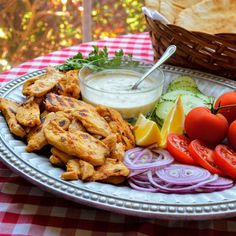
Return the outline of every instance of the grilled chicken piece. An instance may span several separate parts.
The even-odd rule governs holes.
[[[95,166],[102,165],[104,162],[106,156],[109,155],[109,149],[99,140],[95,138],[89,134],[81,131],[77,131],[76,133],[69,132],[64,130],[58,126],[56,122],[52,121],[44,129],[44,133],[49,144],[50,144],[62,151],[70,155],[78,157],[85,161],[90,163]]]
[[[12,133],[17,136],[22,137],[23,137],[27,134],[26,133],[23,127],[17,122],[16,115],[17,110],[19,106],[19,104],[15,102],[4,98],[0,98],[0,110],[5,118],[11,133]]]
[[[80,88],[78,76],[78,70],[71,70],[67,72],[66,73],[63,78],[59,81],[58,88],[58,94],[71,97],[78,99],[80,96]]]
[[[57,95],[53,93],[50,93],[46,95],[45,106],[46,110],[54,112],[59,111],[65,111],[70,110],[83,108],[87,109],[91,109],[95,110],[95,108],[93,106],[86,103],[77,99],[61,95]]]
[[[85,108],[78,108],[80,109],[76,109],[73,114],[74,118],[79,120],[83,125],[86,129],[86,130],[92,134],[101,135],[99,136],[106,137],[112,133],[112,132],[106,120],[101,116],[93,109]]]
[[[109,149],[111,151],[115,149],[117,141],[117,135],[112,133],[110,135],[105,138],[106,139],[101,140]]]
[[[76,159],[68,161],[67,166],[67,171],[65,172],[61,175],[62,179],[67,180],[75,180],[80,179],[85,180],[92,176],[94,172],[94,166],[89,163],[85,161],[81,160],[74,160]]]
[[[74,133],[78,131],[81,131],[86,132],[86,130],[82,123],[80,121],[76,120],[72,120],[71,124],[69,126],[68,131]]]
[[[64,167],[65,165],[63,161],[58,157],[54,155],[51,155],[49,158],[50,163],[55,166]]]
[[[72,159],[75,159],[76,157],[69,155],[65,153],[54,147],[52,147],[51,150],[52,155],[58,158],[63,164],[64,167],[65,163],[66,165],[68,161]]]
[[[104,139],[102,140],[101,141],[109,148],[110,152],[110,158],[113,158],[118,160],[123,161],[124,157],[125,151],[124,145],[120,142],[121,143],[117,143],[117,134],[112,133]]]
[[[111,152],[111,153],[110,157],[118,160],[122,161],[124,160],[125,152],[125,148],[123,144],[124,143],[119,142],[121,143],[116,143],[115,147]]]
[[[115,179],[117,179],[113,177],[118,177],[122,176],[124,177],[128,176],[129,172],[129,170],[121,161],[110,158],[106,158],[105,162],[103,165],[96,168],[94,173],[93,176],[88,180],[97,181],[109,181],[109,179],[110,177],[110,180]],[[125,180],[123,178],[119,178],[116,180],[120,179],[121,181]],[[114,178],[111,178],[112,177]]]
[[[126,177],[124,176],[112,176],[105,179],[99,181],[102,182],[109,183],[117,185],[123,183],[126,179]]]
[[[22,104],[17,108],[16,117],[17,121],[22,125],[24,126],[33,127],[37,125],[40,125],[40,109],[39,107],[40,101],[39,99],[29,98],[27,101]]]
[[[41,125],[34,128],[30,131],[27,137],[28,144],[26,148],[27,151],[30,152],[34,151],[39,150],[49,143],[47,141],[47,140],[44,134],[44,129],[47,124],[52,120],[53,120],[63,129],[68,129],[70,122],[70,121],[65,115],[63,112],[59,112],[55,113],[51,112],[41,119]]]
[[[23,95],[27,96],[36,97],[41,97],[43,96],[53,89],[62,78],[63,78],[64,74],[60,72],[56,69],[53,67],[48,67],[46,72],[45,75],[34,78],[27,80],[23,86],[23,92],[22,90]]]
[[[67,171],[62,174],[61,177],[62,179],[67,180],[78,180],[81,174],[79,161],[78,159],[76,160],[72,160],[68,161],[67,166],[66,164],[67,168]]]
[[[117,133],[118,135],[118,142],[122,142],[126,150],[133,148],[135,145],[135,139],[133,134],[131,125],[123,119],[119,112],[111,108],[106,107],[101,105],[99,105],[96,107],[96,111],[108,122],[110,127],[112,131],[112,133]]]

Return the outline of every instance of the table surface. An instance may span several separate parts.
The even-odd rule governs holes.
[[[158,235],[185,235],[190,234],[191,236],[200,235],[222,235],[227,236],[236,234],[236,218],[210,221],[175,221],[155,220],[116,214],[92,208],[74,203],[46,192],[34,186],[10,170],[0,162],[0,235],[48,235],[52,236],[57,235],[77,235],[88,236],[93,235],[100,236],[104,235],[111,236],[127,235],[131,236]],[[74,55],[79,51],[86,55],[92,50],[92,44],[101,47],[107,46],[110,55],[112,56],[116,50],[123,49],[126,55],[132,53],[135,58],[152,61],[153,57],[153,53],[150,39],[148,33],[127,35],[82,44],[54,52],[48,55],[39,57],[33,60],[24,63],[15,68],[0,74],[0,87],[21,75],[52,65],[56,65],[62,63],[68,58]]]

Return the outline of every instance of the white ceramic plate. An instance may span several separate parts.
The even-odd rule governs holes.
[[[0,158],[12,170],[39,187],[54,194],[79,203],[114,212],[150,218],[173,219],[192,219],[196,220],[220,218],[234,216],[236,215],[236,186],[224,191],[209,193],[185,194],[169,194],[141,192],[132,189],[127,186],[116,186],[97,182],[85,183],[78,181],[73,181],[67,182],[60,179],[60,175],[64,170],[54,167],[49,163],[47,155],[32,153],[27,153],[25,150],[26,145],[22,140],[14,138],[10,133],[3,116],[0,114]],[[204,93],[209,95],[218,96],[224,92],[236,89],[236,82],[200,72],[166,65],[162,67],[166,76],[166,83],[180,75],[187,74],[193,77],[196,81],[199,87]],[[20,77],[9,83],[0,90],[0,96],[4,97],[17,101],[22,101],[24,98],[21,92],[23,82],[27,79],[44,74],[46,70],[40,70]]]

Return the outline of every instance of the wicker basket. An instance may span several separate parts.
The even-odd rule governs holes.
[[[154,60],[156,61],[170,44],[173,44],[177,46],[177,52],[168,60],[168,64],[180,66],[199,70],[236,80],[236,34],[221,34],[213,35],[200,32],[191,32],[175,25],[166,25],[157,20],[154,20],[145,15],[147,22],[154,51]]]

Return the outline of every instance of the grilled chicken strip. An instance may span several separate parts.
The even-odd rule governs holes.
[[[30,131],[27,137],[28,144],[26,148],[27,151],[30,152],[42,149],[44,146],[48,144],[47,140],[44,134],[44,129],[47,124],[52,120],[53,120],[63,129],[68,129],[70,122],[70,121],[65,115],[63,112],[59,112],[55,113],[52,112],[48,114],[41,119],[41,125],[34,128]]]
[[[61,175],[62,179],[67,180],[73,180],[80,179],[85,180],[92,176],[94,172],[94,166],[87,162],[82,160],[75,159],[73,160],[68,161],[67,166],[67,171],[65,172]]]
[[[70,124],[68,129],[70,133],[71,132],[74,133],[78,131],[81,131],[86,132],[86,129],[85,128],[81,122],[77,120],[72,120],[71,124]]]
[[[58,88],[58,94],[71,97],[78,99],[80,96],[80,88],[78,76],[78,70],[71,70],[67,72],[66,72],[63,78],[59,81]]]
[[[77,131],[76,133],[72,133],[64,130],[58,126],[56,122],[52,121],[44,128],[44,133],[48,143],[52,145],[58,149],[70,155],[78,157],[85,161],[86,161],[95,166],[101,165],[105,162],[105,157],[109,155],[109,149],[99,140],[95,138],[89,134],[81,131]]]
[[[54,147],[52,147],[51,150],[52,156],[57,157],[55,158],[59,159],[62,164],[62,166],[65,166],[69,160],[73,159],[77,158],[76,157],[69,155]],[[55,163],[50,162],[53,164]]]
[[[118,177],[122,176],[124,177],[128,176],[129,172],[129,170],[121,161],[110,158],[106,158],[105,162],[103,165],[96,168],[94,173],[90,180],[95,181],[108,181],[110,177],[111,179],[109,180],[112,180],[111,176],[112,177]],[[124,179],[122,178],[119,180],[123,181]]]
[[[53,93],[50,93],[46,95],[45,106],[46,110],[54,112],[59,111],[63,111],[77,109],[85,108],[86,109],[91,109],[95,110],[95,108],[93,106],[86,103],[80,100],[73,98],[61,95],[57,95]]]
[[[27,134],[26,133],[23,127],[17,122],[16,115],[17,110],[19,106],[19,104],[15,102],[4,98],[0,98],[0,110],[5,118],[11,133],[12,133],[17,136],[22,137],[23,137]]]
[[[110,127],[112,131],[112,133],[114,133],[118,134],[118,142],[122,142],[126,150],[133,148],[135,145],[135,138],[133,134],[131,125],[123,119],[120,113],[115,110],[111,108],[106,107],[101,105],[99,105],[96,107],[96,111],[108,122]]]
[[[37,125],[40,125],[40,110],[39,106],[40,100],[31,98],[25,102],[18,107],[17,110],[16,114],[16,118],[19,123],[24,126],[33,127]]]
[[[101,140],[110,150],[110,158],[113,158],[118,160],[123,161],[125,153],[125,149],[123,144],[120,141],[118,144],[117,139],[117,134],[111,133],[113,134],[111,134],[105,138],[106,139]]]
[[[23,92],[22,90],[23,95],[28,96],[41,97],[43,96],[53,89],[62,78],[63,78],[64,74],[60,72],[56,69],[53,67],[48,67],[46,72],[45,75],[34,78],[27,80],[23,86]]]
[[[99,136],[106,137],[112,133],[112,132],[106,120],[101,116],[93,109],[85,108],[79,108],[81,109],[76,109],[73,113],[74,118],[79,120],[83,125],[86,129],[86,130],[92,134],[101,135]]]

